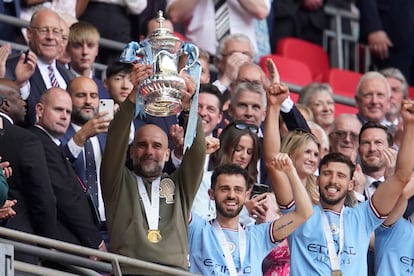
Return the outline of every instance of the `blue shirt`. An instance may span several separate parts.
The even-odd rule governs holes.
[[[367,275],[367,263],[366,259],[371,233],[384,221],[376,215],[377,213],[370,204],[370,200],[359,204],[355,208],[344,207],[343,213],[344,231],[344,244],[340,256],[340,264],[342,275],[348,276],[361,275]],[[327,244],[323,229],[321,209],[320,205],[315,205],[313,215],[303,224],[294,231],[289,237],[289,246],[291,254],[291,276],[300,275],[331,275],[331,266],[327,250]],[[294,207],[284,211],[285,213],[292,211]],[[331,217],[331,214],[326,215]]]
[[[226,264],[224,254],[222,251],[220,241],[213,226],[210,221],[204,220],[195,214],[192,214],[192,219],[189,225],[189,240],[190,262],[190,272],[197,273],[203,275],[217,275],[215,276],[229,275],[229,270]],[[244,229],[246,240],[246,252],[244,261],[240,270],[239,237],[237,230],[228,229],[222,228],[226,239],[235,264],[236,270],[242,271],[241,275],[262,275],[261,266],[264,258],[276,245],[271,232],[273,228],[272,222],[249,226]]]
[[[405,219],[401,218],[395,224],[390,227],[379,226],[374,233],[376,234],[375,241],[375,271],[377,276],[402,275],[414,275],[414,226]]]

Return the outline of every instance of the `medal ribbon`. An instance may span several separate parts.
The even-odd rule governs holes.
[[[236,268],[235,269],[235,264],[230,251],[227,245],[227,241],[222,229],[217,220],[214,220],[213,225],[215,231],[218,236],[224,255],[227,267],[228,267],[229,271],[229,275],[232,276],[241,275],[241,273],[238,274]],[[239,223],[238,227],[239,241],[239,248],[240,264],[241,272],[245,257],[246,251],[246,238],[244,230]]]
[[[336,252],[331,230],[329,226],[328,220],[325,213],[323,208],[320,206],[323,224],[323,229],[326,241],[327,242],[328,254],[330,260],[331,266],[331,270],[334,271],[340,271],[340,267],[339,260],[340,256],[344,243],[344,233],[343,212],[343,208],[341,211],[339,221],[339,249],[337,254]]]
[[[147,220],[148,225],[150,230],[158,230],[159,216],[159,205],[160,197],[159,199],[160,189],[160,182],[161,176],[152,182],[151,187],[151,203],[145,186],[141,177],[136,176],[138,187],[139,193],[143,203]]]

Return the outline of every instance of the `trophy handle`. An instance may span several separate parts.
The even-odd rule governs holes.
[[[139,43],[134,41],[132,41],[127,44],[123,50],[123,51],[120,56],[120,62],[129,63],[142,63],[143,59],[142,58],[142,53],[143,49]]]
[[[180,69],[179,73],[180,73],[184,70],[187,70],[193,66],[194,66],[197,61],[199,57],[199,51],[198,47],[191,43],[183,43],[181,50],[187,57],[187,61],[185,66],[184,67]]]

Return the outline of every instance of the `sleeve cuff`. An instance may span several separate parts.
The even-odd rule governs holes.
[[[30,92],[30,83],[28,80],[25,85],[23,85],[20,89],[21,97],[24,99],[22,100],[27,100],[28,96],[29,98]]]
[[[365,199],[364,195],[358,192],[354,191],[354,194],[356,198],[359,202],[364,202],[365,200]]]
[[[289,97],[285,99],[281,105],[280,109],[282,112],[286,113],[290,112],[294,104],[294,103],[290,97],[289,95]]]
[[[227,87],[225,85],[221,84],[222,83],[218,80],[217,80],[213,82],[213,86],[214,85],[219,89],[222,94],[227,90]]]
[[[182,162],[182,160],[176,157],[174,149],[171,154],[171,159],[174,166],[176,168],[180,167],[180,166]]]
[[[83,149],[83,147],[78,146],[74,141],[72,137],[67,144],[69,150],[73,156],[74,158],[78,158],[79,155]]]

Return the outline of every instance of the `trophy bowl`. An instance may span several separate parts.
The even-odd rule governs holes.
[[[149,37],[140,43],[134,42],[128,43],[120,57],[120,62],[151,64],[153,68],[153,74],[140,82],[138,89],[140,100],[144,100],[145,104],[144,108],[144,112],[153,116],[164,117],[176,114],[182,111],[183,107],[181,102],[182,90],[186,88],[184,79],[179,74],[182,70],[186,70],[192,67],[196,63],[199,54],[198,49],[195,45],[183,42],[168,29],[161,26],[165,20],[162,11],[159,11],[157,21],[159,25]]]
[[[138,87],[141,95],[145,100],[146,102],[144,109],[145,113],[154,116],[164,117],[176,114],[182,111],[181,96],[182,96],[181,89],[185,89],[185,82],[180,76],[172,75],[154,74],[141,82]]]

